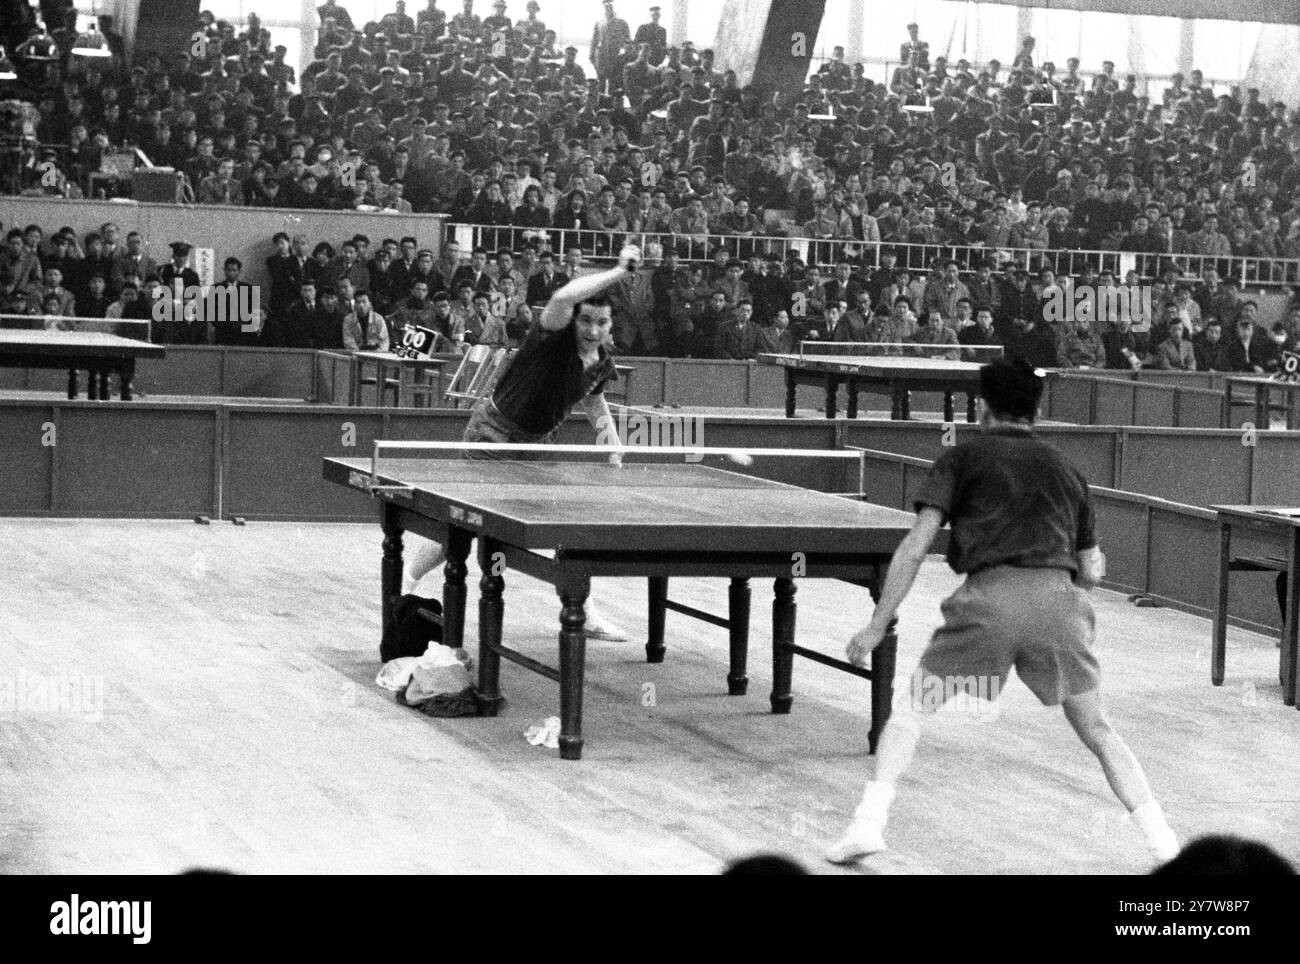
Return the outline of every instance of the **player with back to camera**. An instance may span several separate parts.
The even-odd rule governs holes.
[[[883,833],[897,782],[911,761],[921,734],[921,718],[961,692],[969,695],[971,680],[996,698],[1012,669],[1045,706],[1060,705],[1079,738],[1097,757],[1113,792],[1130,812],[1154,859],[1164,862],[1180,849],[1137,759],[1106,718],[1101,700],[1099,666],[1093,653],[1094,613],[1087,594],[1105,575],[1104,557],[1097,546],[1087,481],[1058,451],[1035,436],[1033,428],[1042,392],[1042,378],[1025,360],[998,360],[981,368],[981,433],[947,451],[935,462],[915,502],[918,518],[893,557],[881,596],[868,626],[853,634],[847,658],[860,667],[884,637],[934,540],[945,523],[952,526],[946,559],[953,570],[966,576],[964,584],[941,605],[945,625],[936,630],[911,680],[910,699],[898,700],[878,742],[874,779],[868,782],[847,831],[827,852],[827,860],[843,864],[885,849]]]
[[[613,310],[603,293],[636,268],[641,256],[638,247],[628,245],[621,250],[616,268],[573,279],[554,292],[501,376],[491,396],[479,400],[472,413],[461,441],[522,444],[535,443],[554,444],[561,424],[577,404],[596,430],[598,443],[613,446],[610,461],[619,464],[621,443],[603,391],[606,384],[617,377],[610,346]],[[420,580],[446,557],[442,544],[420,539],[418,547],[408,554],[403,580],[403,594],[412,594]],[[622,630],[604,620],[588,602],[586,637],[622,642],[628,638]],[[524,459],[533,453],[468,450],[464,457],[476,458]]]

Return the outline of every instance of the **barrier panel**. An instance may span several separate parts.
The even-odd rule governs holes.
[[[1175,410],[1175,400],[1180,390],[1177,387],[1133,382],[1134,393],[1133,420],[1131,424],[1138,426],[1165,427],[1176,427]],[[1095,416],[1088,424],[1097,424],[1099,420]]]
[[[57,417],[63,405],[24,400],[6,402],[0,406],[0,515],[45,515],[51,512],[55,471],[54,456],[57,441]]]
[[[227,397],[280,398],[299,400],[315,399],[315,351],[310,349],[220,347],[222,366],[221,395]],[[201,349],[169,349],[168,358],[177,351],[187,352]]]
[[[1107,379],[1095,379],[1091,402],[1092,407],[1087,424],[1116,425],[1134,425],[1136,382]]]
[[[1242,433],[1222,430],[1201,432],[1182,430],[1126,430],[1123,435],[1122,468],[1116,487],[1128,491],[1150,495],[1189,505],[1244,504],[1250,501],[1253,448],[1242,445]],[[1294,437],[1288,447],[1300,457],[1300,437]]]

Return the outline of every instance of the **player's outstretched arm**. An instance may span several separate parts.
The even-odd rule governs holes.
[[[622,248],[617,266],[606,271],[572,280],[554,293],[542,313],[540,321],[543,328],[555,331],[563,329],[571,323],[574,308],[580,303],[601,293],[616,283],[637,265],[641,257],[640,249],[632,244]]]
[[[911,589],[921,565],[943,525],[943,515],[939,509],[927,506],[922,508],[915,523],[892,557],[881,596],[875,607],[870,623],[854,634],[847,648],[847,660],[855,665],[865,666],[869,655],[883,639],[901,604]]]
[[[589,395],[578,403],[580,407],[595,431],[597,444],[610,446],[613,450],[608,460],[613,464],[622,465],[622,441],[615,421],[610,411],[604,392],[596,395]]]

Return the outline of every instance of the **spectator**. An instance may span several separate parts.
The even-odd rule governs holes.
[[[974,323],[960,329],[957,333],[958,342],[963,346],[978,347],[987,347],[1001,345],[1002,341],[993,326],[993,311],[988,306],[981,306],[974,312]],[[989,361],[991,353],[962,351],[962,360],[981,363]]]
[[[1063,367],[1089,369],[1106,367],[1106,352],[1101,336],[1094,331],[1090,318],[1075,318],[1074,324],[1060,336],[1057,351],[1058,363]]]
[[[234,178],[235,164],[233,158],[223,158],[218,162],[215,172],[200,181],[196,195],[196,201],[200,204],[223,205],[245,205],[245,196],[242,184]]]
[[[1155,367],[1162,370],[1196,371],[1197,365],[1194,350],[1189,339],[1184,338],[1184,326],[1180,320],[1174,320],[1169,324],[1167,338],[1157,345],[1154,354]]]
[[[1107,369],[1134,370],[1141,368],[1146,363],[1149,352],[1149,341],[1145,332],[1137,332],[1133,330],[1133,320],[1126,314],[1122,314],[1108,324],[1107,330],[1102,334],[1102,341],[1105,351]]]
[[[741,360],[754,359],[759,351],[760,341],[758,326],[752,323],[753,307],[749,298],[742,298],[735,307],[733,320],[719,328],[719,341],[717,357]]]
[[[1030,365],[1043,368],[1055,368],[1060,364],[1057,354],[1057,339],[1050,326],[1045,323],[1040,323],[1035,315],[1014,318],[1007,345],[1007,351],[1010,356],[1023,358]]]
[[[944,323],[938,308],[932,308],[927,311],[923,310],[917,318],[916,329],[908,340],[919,345],[957,346],[959,342],[955,331]],[[927,351],[923,353],[926,358],[938,358],[955,361],[960,360],[961,352],[956,348],[945,351]]]
[[[1192,338],[1192,343],[1198,371],[1207,371],[1226,372],[1231,370],[1228,354],[1228,346],[1222,339],[1222,325],[1219,319],[1211,317],[1207,321],[1202,332]]]
[[[784,354],[793,352],[795,348],[794,338],[790,330],[790,320],[788,312],[784,309],[780,309],[774,314],[771,324],[758,327],[758,352]]]
[[[343,324],[343,348],[349,351],[388,351],[390,343],[387,324],[383,316],[372,310],[372,302],[368,292],[362,290],[356,297],[354,310],[345,317]]]
[[[720,341],[720,332],[733,321],[733,312],[728,308],[726,294],[720,290],[714,290],[709,296],[706,307],[694,321],[690,345],[689,357],[698,358],[716,358]]]

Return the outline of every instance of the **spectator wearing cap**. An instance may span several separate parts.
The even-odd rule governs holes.
[[[119,290],[128,270],[133,270],[141,280],[157,272],[156,262],[145,252],[143,237],[138,231],[131,231],[126,235],[124,248],[114,259],[111,279],[115,290]]]
[[[654,66],[658,66],[663,62],[667,49],[668,41],[666,29],[660,24],[661,12],[660,6],[656,5],[649,8],[650,22],[639,25],[632,40],[647,51],[649,63]]]
[[[627,22],[616,15],[613,0],[604,0],[604,16],[594,27],[590,46],[591,60],[596,70],[597,79],[603,90],[618,85],[622,78],[622,56],[624,48],[631,42],[631,32]]]
[[[187,265],[192,246],[186,242],[176,241],[169,244],[172,259],[158,270],[159,279],[172,297],[178,299],[186,292],[199,288],[201,283],[197,272]]]

